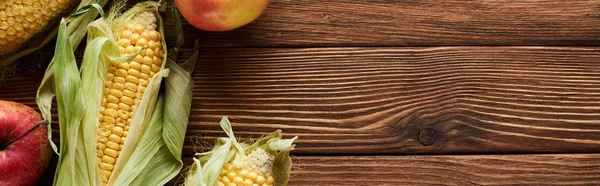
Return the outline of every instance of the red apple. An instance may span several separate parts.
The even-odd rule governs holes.
[[[47,129],[44,122],[40,122],[42,119],[39,113],[30,107],[19,103],[0,100],[0,186],[25,186],[34,185],[41,177],[48,166],[50,161],[52,152],[47,135]]]
[[[262,14],[269,4],[270,0],[175,0],[178,9],[186,20],[196,28],[208,31],[227,31],[235,29],[245,25],[255,20]]]

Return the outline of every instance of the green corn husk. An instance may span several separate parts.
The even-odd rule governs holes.
[[[184,185],[189,186],[211,186],[216,185],[217,181],[224,166],[228,162],[232,163],[233,167],[242,167],[244,164],[244,155],[247,155],[259,148],[274,156],[273,165],[271,169],[275,180],[274,186],[286,186],[288,181],[292,165],[292,161],[290,157],[290,151],[293,150],[295,145],[293,143],[297,136],[290,139],[282,139],[281,131],[278,130],[269,135],[264,137],[253,143],[248,142],[244,143],[238,142],[233,133],[232,127],[227,117],[223,117],[220,123],[221,127],[229,138],[219,138],[211,151],[196,154],[193,165],[189,167]]]
[[[73,51],[73,42],[69,34],[70,27],[78,25],[63,19],[59,28],[54,58],[48,67],[38,91],[36,101],[45,120],[51,121],[51,107],[53,96],[57,98],[60,139],[60,148],[52,144],[55,151],[60,154],[53,185],[101,185],[101,177],[96,156],[96,144],[98,132],[99,112],[105,75],[109,64],[131,61],[136,55],[121,57],[113,31],[129,18],[141,11],[154,11],[158,19],[158,30],[163,33],[162,21],[158,13],[160,3],[150,1],[137,4],[122,15],[115,9],[105,18],[101,18],[87,25],[87,42],[82,63],[78,70]],[[168,58],[165,51],[161,70],[152,77],[140,102],[133,114],[130,131],[107,185],[163,185],[178,174],[182,167],[181,154],[190,111],[193,82],[190,74],[193,68],[183,68]],[[198,42],[196,42],[196,52],[183,66],[194,66],[198,50]],[[51,128],[49,124],[49,139],[51,139]],[[163,36],[162,38],[163,48],[166,48]]]
[[[46,28],[42,30],[27,42],[22,45],[19,51],[4,55],[0,55],[0,82],[4,81],[4,78],[10,75],[10,73],[15,71],[16,66],[15,62],[21,58],[36,51],[37,51],[57,36],[59,22],[51,22]],[[68,27],[69,36],[73,49],[77,48],[80,42],[86,34],[86,25],[93,21],[98,15],[100,11],[86,11],[70,20],[72,26]],[[74,7],[71,12],[75,13],[78,10],[85,9],[90,6],[94,5],[100,8],[106,4],[108,0],[82,0],[77,7]]]

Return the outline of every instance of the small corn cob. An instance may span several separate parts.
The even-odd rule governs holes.
[[[149,11],[145,11],[137,14],[129,25],[125,25],[124,30],[117,34],[119,47],[122,56],[127,56],[142,51],[132,61],[125,63],[113,63],[108,67],[101,105],[100,116],[98,141],[97,142],[97,162],[98,160],[103,185],[107,183],[118,159],[129,130],[129,126],[131,122],[132,115],[143,95],[147,85],[154,74],[160,71],[161,67],[163,52],[161,41],[161,35],[157,30],[157,19],[155,14]]]
[[[231,162],[224,165],[219,176],[217,183],[218,186],[272,186],[274,182],[274,179],[272,175],[272,169],[274,158],[274,156],[268,153],[264,149],[258,148],[249,154],[244,156],[244,166],[239,168],[233,168],[232,164]]]
[[[7,54],[15,51],[26,41],[39,32],[52,20],[70,7],[72,0],[0,0],[0,55]]]
[[[220,123],[221,128],[224,130],[228,137],[219,138],[211,151],[202,153],[197,153],[193,165],[189,167],[184,185],[189,186],[205,185],[214,186],[286,186],[289,179],[292,163],[290,156],[290,151],[294,149],[294,141],[297,137],[289,139],[282,139],[281,130],[277,130],[269,135],[255,141],[241,143],[236,139],[229,121],[227,117],[223,117]]]

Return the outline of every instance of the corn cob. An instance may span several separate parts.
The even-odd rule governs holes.
[[[252,143],[249,142],[239,143],[235,137],[230,123],[227,117],[223,117],[220,124],[229,138],[219,138],[211,151],[202,153],[197,153],[194,159],[194,164],[189,168],[184,185],[191,186],[203,185],[214,186],[286,186],[289,178],[292,162],[290,156],[290,151],[294,149],[294,141],[297,137],[289,139],[282,139],[281,131],[279,130]]]
[[[102,17],[86,25],[87,33],[87,40],[82,62],[78,65],[73,50],[78,42],[76,37],[72,37],[70,31],[81,26],[77,18],[91,8],[100,10],[98,5],[92,5],[80,9],[72,16],[62,19],[59,26],[54,56],[47,69],[37,94],[36,102],[45,119],[52,121],[52,103],[55,96],[58,109],[58,120],[60,132],[60,146],[53,144],[53,148],[59,155],[54,181],[54,185],[164,185],[182,169],[181,152],[190,111],[193,84],[190,73],[193,69],[198,53],[198,41],[193,56],[182,67],[166,57],[162,21],[158,12],[161,2],[148,1],[138,3],[126,11],[124,2],[115,2],[108,14],[101,13]],[[102,0],[83,0],[87,1],[104,1]]]
[[[0,0],[0,55],[7,54],[15,51],[26,41],[39,32],[52,20],[70,7],[72,0],[66,0]]]
[[[155,14],[149,11],[145,11],[137,14],[131,23],[125,26],[123,30],[118,34],[117,42],[121,56],[126,56],[134,54],[141,51],[132,61],[124,63],[111,63],[108,69],[104,86],[103,96],[101,104],[98,141],[97,142],[97,159],[101,173],[101,177],[103,185],[107,183],[111,175],[120,153],[128,133],[132,115],[143,95],[148,83],[155,73],[159,72],[161,68],[163,52],[161,41],[161,35],[157,30],[157,19]]]

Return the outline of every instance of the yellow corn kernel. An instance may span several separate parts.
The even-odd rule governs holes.
[[[129,78],[133,77],[134,79],[138,79],[140,74],[140,71],[139,71],[135,69],[130,69],[126,72],[128,72],[128,74],[126,78],[126,80],[129,80],[127,81],[132,82]]]
[[[101,169],[109,171],[112,171],[114,167],[112,164],[105,163],[101,163]]]
[[[231,183],[231,182],[228,177],[224,176],[222,176],[220,182],[221,182],[226,185],[230,183]]]
[[[137,62],[133,61],[131,62],[130,63],[130,68],[134,69],[139,71],[141,68],[141,64]]]
[[[153,58],[146,56],[143,58],[143,65],[141,66],[142,70],[144,65],[149,66],[147,65],[152,65],[154,62]]]
[[[145,47],[147,46],[148,40],[146,38],[140,37],[136,42],[135,46],[136,44],[136,46]]]
[[[132,33],[131,31],[126,29],[127,30],[123,30],[121,33],[120,37],[123,38],[128,38],[130,37]]]
[[[120,101],[128,105],[132,105],[134,104],[134,100],[131,98],[126,96],[122,96],[124,97],[121,97]]]
[[[118,149],[119,145],[119,144],[112,141],[110,141],[106,143],[106,147],[113,149]]]
[[[114,80],[115,83],[119,83],[123,84],[126,83],[126,79],[123,77],[115,77]]]
[[[251,180],[247,179],[243,182],[244,186],[253,186],[253,184],[254,184]]]
[[[115,159],[109,156],[105,156],[107,155],[103,156],[102,155],[101,161],[105,163],[113,164],[117,161]]]
[[[120,83],[113,83],[112,86],[112,88],[119,91],[123,91],[124,89],[124,85]]]
[[[123,90],[123,94],[126,96],[131,98],[136,96],[136,95],[134,91],[127,89],[129,90]],[[128,110],[130,109],[126,109],[124,108],[121,110]],[[124,105],[126,105],[125,103]]]
[[[121,142],[121,140],[120,136],[114,135],[116,134],[112,134],[107,138],[109,138],[109,142],[110,141],[117,143]]]
[[[128,105],[123,103],[119,103],[118,106],[119,109],[124,110],[130,110],[131,107]],[[124,95],[129,96],[125,93],[128,92],[132,92],[128,90],[124,90]]]
[[[237,185],[243,185],[244,183],[244,179],[240,177],[235,177],[233,181],[233,183],[235,183]]]
[[[135,79],[138,81],[132,82],[128,82],[123,85],[125,85],[125,89],[127,90],[136,91],[138,90],[138,85],[137,85],[139,82],[139,80]]]
[[[140,37],[141,36],[137,33],[133,33],[130,37],[130,41],[133,43],[137,43],[137,41]],[[137,53],[137,50],[136,51]]]
[[[126,120],[127,119],[130,117],[130,114],[128,110],[119,110],[118,113],[118,117],[119,117],[118,119]]]
[[[116,103],[107,103],[106,106],[107,104],[106,108],[109,109],[117,109],[118,107]]]
[[[149,40],[148,43],[148,48],[149,50],[153,50],[156,49],[156,42],[152,40]]]
[[[265,176],[259,175],[257,178],[257,179],[256,183],[260,185],[263,185],[266,181],[267,180],[263,177]]]
[[[254,182],[258,181],[257,180],[258,174],[255,172],[249,172],[248,175],[248,179],[249,179]]]
[[[119,156],[117,156],[118,152],[117,151],[109,148],[105,148],[107,149],[104,149],[104,153],[109,156],[116,158]]]

